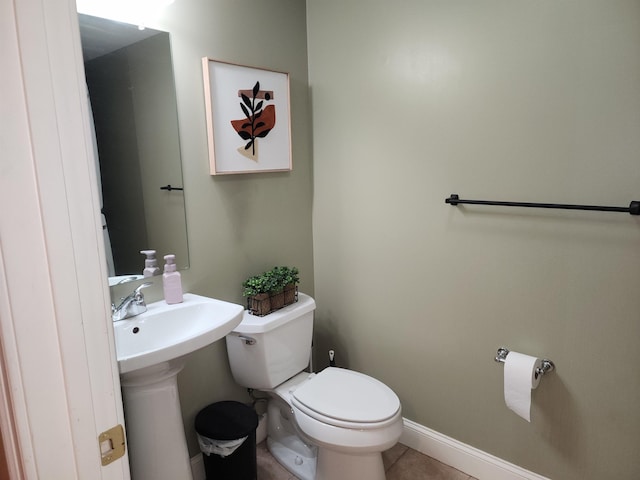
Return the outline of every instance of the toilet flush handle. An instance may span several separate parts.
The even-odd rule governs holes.
[[[257,342],[257,340],[251,337],[243,335],[237,335],[243,342],[244,340],[245,345],[255,345]]]

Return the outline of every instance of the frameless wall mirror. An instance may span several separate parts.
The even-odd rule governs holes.
[[[158,265],[162,267],[162,257],[168,253],[175,253],[179,269],[187,268],[189,263],[175,87],[172,64],[169,33],[135,26],[79,13],[79,20],[88,92],[93,118],[101,184],[103,224],[110,278],[142,274],[145,258],[139,251],[152,249],[157,251]]]

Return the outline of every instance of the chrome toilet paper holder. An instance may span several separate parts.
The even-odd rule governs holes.
[[[554,363],[550,360],[546,359],[541,359],[541,366],[536,368],[535,376],[536,380],[538,377],[554,371],[555,367]],[[495,357],[495,361],[501,363],[505,363],[506,359],[510,351],[505,347],[501,347],[497,349],[497,354]]]

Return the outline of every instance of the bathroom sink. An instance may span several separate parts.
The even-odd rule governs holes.
[[[244,308],[240,305],[187,293],[182,303],[170,305],[163,301],[147,304],[147,311],[137,316],[114,322],[116,351],[120,372],[124,374],[149,367],[181,357],[223,338],[241,322]]]

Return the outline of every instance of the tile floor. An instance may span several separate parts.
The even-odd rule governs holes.
[[[395,446],[382,454],[388,480],[477,480],[468,475],[399,443]],[[281,466],[269,453],[265,441],[257,445],[258,480],[296,480],[296,478]]]

